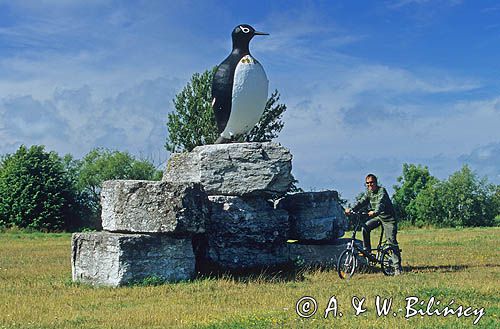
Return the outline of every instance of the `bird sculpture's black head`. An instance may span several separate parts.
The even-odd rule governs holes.
[[[252,38],[256,35],[269,35],[268,33],[260,32],[256,31],[252,26],[246,24],[242,24],[235,27],[232,33],[233,50],[237,50],[249,53],[249,43]]]

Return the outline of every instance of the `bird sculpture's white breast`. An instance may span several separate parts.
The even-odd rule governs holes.
[[[231,137],[247,133],[251,130],[260,119],[264,111],[267,100],[268,90],[268,80],[264,70],[260,63],[249,55],[245,55],[240,61],[235,69],[232,93],[232,100],[231,113],[229,119],[225,128],[221,135],[225,138],[231,139]]]

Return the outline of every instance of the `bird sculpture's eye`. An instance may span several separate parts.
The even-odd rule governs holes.
[[[249,33],[250,31],[250,29],[246,27],[240,26],[240,29],[245,33]]]

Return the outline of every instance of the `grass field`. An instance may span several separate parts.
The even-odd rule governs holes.
[[[500,228],[474,228],[470,229],[409,229],[400,231],[398,237],[403,253],[403,263],[406,273],[398,277],[386,277],[380,272],[356,275],[349,281],[341,281],[334,270],[311,270],[302,272],[290,279],[263,275],[244,278],[225,277],[196,279],[190,282],[152,286],[133,286],[117,288],[97,288],[71,283],[70,246],[70,234],[12,233],[0,233],[0,328],[394,328],[500,328]],[[416,315],[405,319],[407,299],[412,296],[424,302],[423,310],[432,297],[441,304],[430,309],[443,309],[446,305],[456,310],[461,304],[469,317]],[[309,318],[300,318],[296,312],[296,303],[303,296],[313,297],[317,302],[317,312]],[[376,296],[386,299],[392,298],[392,308],[387,316],[377,316],[375,305]],[[363,304],[366,311],[356,316],[351,300],[366,298]],[[331,310],[324,319],[325,308],[333,295],[337,303],[337,318]],[[483,307],[485,312],[476,326],[472,324]],[[416,305],[409,308],[410,315],[416,309]]]

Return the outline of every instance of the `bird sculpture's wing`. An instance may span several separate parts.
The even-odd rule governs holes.
[[[219,134],[223,132],[230,117],[232,102],[233,74],[236,66],[239,61],[239,58],[228,56],[218,67],[214,75],[212,83],[212,104]]]

